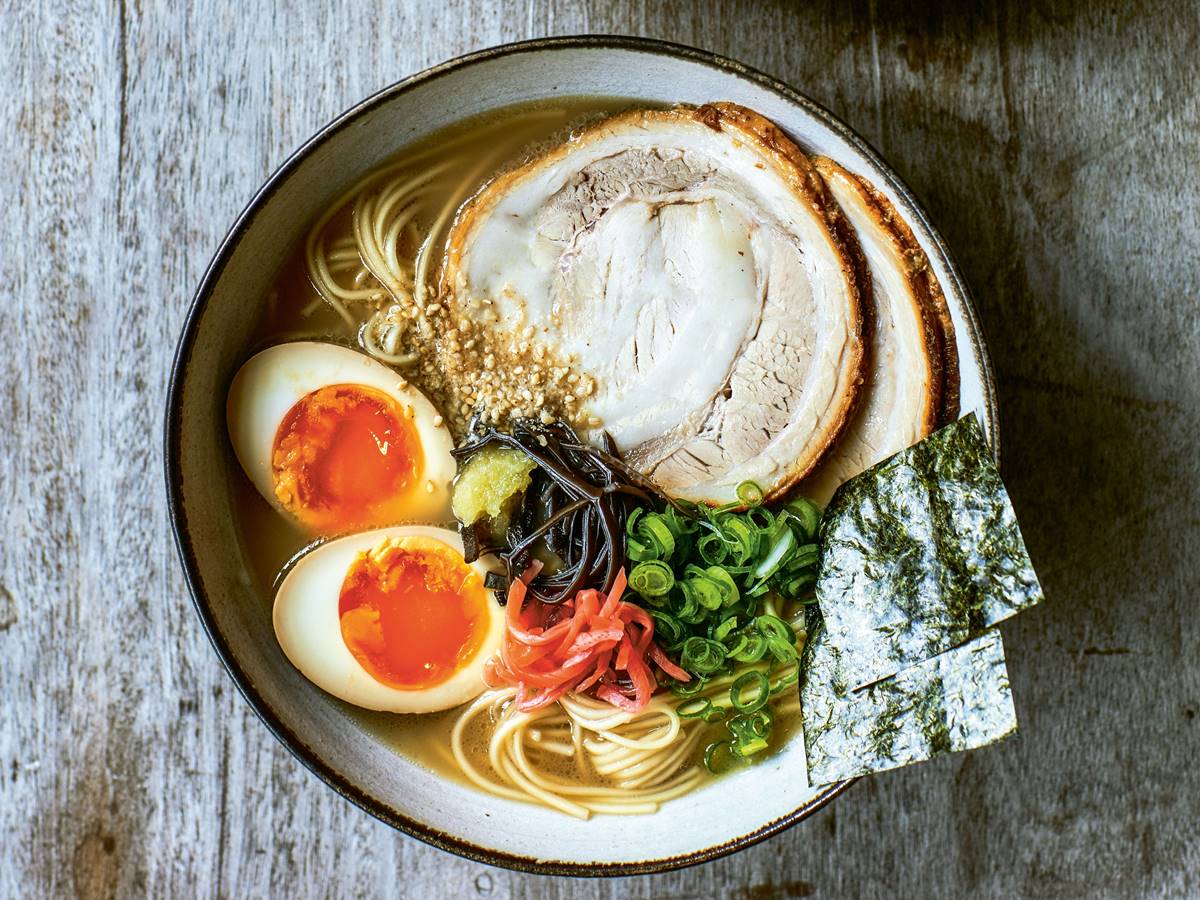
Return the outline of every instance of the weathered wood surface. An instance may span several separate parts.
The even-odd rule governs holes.
[[[917,12],[872,2],[535,2],[310,3],[26,4],[8,0],[0,14],[0,336],[0,522],[0,896],[643,896],[1193,896],[1200,891],[1200,616],[1197,605],[1200,324],[1200,179],[1200,11],[1190,2],[1003,2],[974,12],[955,2]],[[160,418],[169,360],[191,291],[227,226],[267,173],[334,113],[392,80],[465,51],[516,38],[587,31],[648,34],[711,48],[766,70],[810,93],[864,133],[922,196],[973,284],[999,375],[1007,477],[1050,600],[1005,630],[1023,733],[999,747],[873,778],[788,833],[730,859],[662,877],[596,883],[528,877],[461,861],[392,832],[327,791],[276,744],[232,689],[192,614],[168,531],[161,476]]]

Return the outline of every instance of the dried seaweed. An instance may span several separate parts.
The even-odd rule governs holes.
[[[815,786],[919,762],[946,753],[976,748],[1003,738],[1016,730],[1016,719],[999,630],[993,629],[957,648],[925,660],[867,688],[851,692],[842,665],[846,656],[830,643],[829,636],[818,620],[811,633],[802,664],[801,701],[809,785]]]
[[[830,646],[840,652],[842,670],[850,688],[873,683],[976,638],[993,625],[1040,601],[1042,594],[1009,499],[978,421],[972,413],[844,483],[826,508],[821,530],[822,558],[816,587]]]

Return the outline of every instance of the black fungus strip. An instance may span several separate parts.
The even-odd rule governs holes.
[[[481,555],[481,545],[486,543],[486,539],[481,539],[481,530],[480,523],[473,524],[460,524],[459,530],[464,549],[464,560],[468,563],[476,561]]]
[[[466,442],[453,452],[460,464],[485,446],[500,445],[524,452],[538,467],[518,512],[504,537],[506,548],[490,548],[505,562],[508,585],[523,572],[533,558],[558,558],[562,567],[548,567],[529,583],[528,596],[549,604],[559,604],[587,586],[610,591],[624,563],[624,527],[632,508],[657,502],[668,503],[687,513],[652,483],[620,460],[613,438],[604,432],[600,447],[585,445],[570,427],[560,422],[544,424],[536,420],[518,420],[507,433],[485,425],[477,418],[469,425]],[[464,544],[481,552],[482,537],[472,534],[474,545],[468,545],[464,528]]]

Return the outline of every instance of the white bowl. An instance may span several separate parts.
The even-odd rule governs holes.
[[[832,115],[786,85],[732,61],[683,47],[627,38],[587,37],[540,40],[485,50],[449,62],[393,85],[346,112],[316,134],[272,175],[231,228],[199,286],[178,347],[168,400],[166,446],[168,492],[177,542],[195,605],[213,644],[239,689],[276,737],[330,787],[392,826],[444,849],[488,863],[540,872],[593,875],[660,871],[722,856],[779,832],[808,815],[844,789],[845,783],[811,790],[806,783],[802,741],[796,738],[770,760],[719,780],[635,821],[611,815],[580,821],[534,806],[496,798],[436,776],[395,753],[359,727],[287,662],[272,633],[269,599],[260,595],[249,576],[227,486],[237,472],[224,428],[223,401],[273,276],[316,215],[368,171],[407,144],[458,119],[510,104],[557,96],[604,95],[656,103],[733,101],[753,108],[780,125],[803,149],[830,157],[875,183],[907,219],[943,286],[956,329],[963,411],[976,409],[995,442],[995,402],[988,359],[967,290],[943,243],[905,186],[860,138]]]

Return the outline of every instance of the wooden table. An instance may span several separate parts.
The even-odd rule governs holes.
[[[41,5],[9,2],[0,13],[0,338],[0,520],[0,896],[262,896],[563,897],[580,895],[762,898],[816,896],[1195,896],[1200,890],[1200,477],[1200,251],[1200,12],[1192,2],[1005,2],[975,13],[956,3],[917,14],[874,2],[575,2],[428,2],[332,9],[318,2],[277,9],[272,2],[78,5],[52,0]],[[647,34],[714,49],[781,77],[828,106],[876,145],[926,203],[973,285],[999,377],[1006,474],[1049,600],[1005,629],[1022,733],[1004,745],[872,778],[788,833],[729,859],[666,876],[599,883],[524,876],[460,860],[392,832],[329,792],[270,737],[231,686],[192,613],[167,527],[160,451],[163,398],[170,356],[194,285],[228,225],[267,174],[334,113],[396,79],[468,50],[525,37],[590,31]]]

